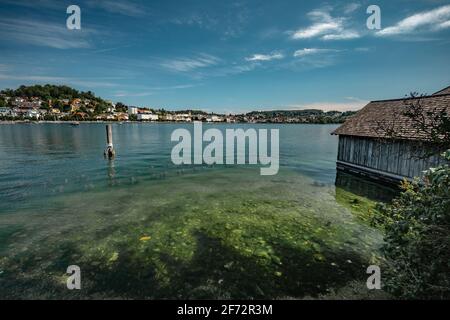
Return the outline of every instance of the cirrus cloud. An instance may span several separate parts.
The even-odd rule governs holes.
[[[214,56],[206,54],[200,54],[199,56],[191,58],[178,58],[170,60],[166,60],[161,63],[161,66],[169,70],[177,72],[189,72],[197,69],[204,68],[215,65],[219,63],[220,59]]]
[[[360,34],[355,31],[351,30],[344,30],[339,33],[329,34],[323,36],[322,39],[325,40],[343,40],[356,39],[360,37]]]
[[[378,36],[392,36],[406,34],[419,31],[437,31],[445,29],[450,27],[450,5],[447,5],[428,11],[421,12],[408,17],[400,21],[396,25],[385,28],[377,33]]]
[[[267,54],[255,54],[249,57],[245,58],[246,61],[264,61],[279,60],[284,58],[284,56],[282,53],[274,52],[275,53]]]
[[[291,38],[295,40],[304,39],[319,38],[322,40],[347,40],[359,38],[360,34],[356,31],[347,27],[347,19],[342,17],[332,17],[330,13],[331,8],[327,7],[326,8],[314,10],[308,13],[308,17],[314,23],[308,27],[299,29],[294,32],[290,32]]]
[[[312,55],[317,54],[330,53],[335,52],[339,52],[339,50],[335,49],[329,49],[311,48],[306,48],[299,50],[295,51],[294,56],[295,57],[303,57]]]
[[[96,33],[95,31],[87,28],[84,28],[80,30],[72,31],[68,30],[64,24],[53,22],[37,20],[16,18],[2,17],[0,20],[0,36],[4,39],[29,45],[49,47],[59,49],[68,49],[87,48],[92,47],[88,37]]]
[[[132,17],[138,17],[142,16],[146,13],[144,8],[136,4],[131,1],[115,0],[96,0],[94,1],[90,1],[86,4],[91,7],[100,9],[113,14],[119,14]]]

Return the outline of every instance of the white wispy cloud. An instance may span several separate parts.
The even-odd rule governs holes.
[[[448,21],[443,22],[439,24],[438,25],[438,29],[443,29],[450,28],[450,20]]]
[[[301,49],[294,52],[294,57],[302,57],[319,54],[336,52],[340,52],[340,50],[334,49],[313,48],[303,48],[305,49]]]
[[[6,17],[0,19],[0,38],[12,41],[39,46],[44,46],[61,49],[87,48],[91,46],[87,38],[90,35],[94,33],[93,30],[88,29],[74,30],[68,30],[65,25],[65,23],[55,23],[26,19],[4,18]]]
[[[245,58],[246,61],[264,61],[279,60],[284,58],[284,56],[283,54],[278,52],[273,52],[275,53],[267,54],[255,54],[249,57]]]
[[[332,32],[339,32],[342,28],[340,22],[334,21],[329,21],[331,22],[326,22],[316,23],[307,28],[297,30],[292,36],[293,39],[303,39],[312,38],[326,34]]]
[[[194,70],[208,67],[216,65],[220,62],[220,59],[214,56],[206,54],[202,54],[198,56],[191,58],[177,58],[163,61],[160,65],[164,68],[177,72],[189,72]]]
[[[438,31],[443,29],[450,28],[450,5],[447,5],[428,11],[421,12],[408,17],[400,21],[393,26],[388,27],[381,30],[376,34],[379,36],[393,36],[397,35],[408,34],[419,31]]]
[[[90,7],[97,8],[104,10],[110,13],[119,14],[133,17],[137,17],[142,16],[146,14],[145,9],[137,4],[131,1],[115,0],[97,0],[93,1],[89,1],[88,4]]]
[[[322,39],[325,40],[347,40],[360,38],[361,36],[359,33],[353,30],[342,30],[342,31],[338,33],[328,34],[323,36]]]
[[[63,9],[64,10],[67,8],[68,4],[63,2],[64,1],[44,0],[35,1],[23,0],[2,0],[2,4],[9,6],[17,6],[36,9],[37,4],[38,5],[40,9],[55,10],[59,10]]]
[[[361,4],[359,3],[351,3],[347,5],[346,5],[344,9],[344,13],[347,14],[347,15],[352,13],[359,9],[361,6]]]
[[[299,29],[295,32],[291,32],[291,38],[296,40],[301,39],[320,38],[323,40],[346,40],[359,38],[360,34],[356,31],[347,27],[346,19],[342,17],[332,17],[330,13],[331,8],[328,7],[315,10],[308,13],[308,17],[314,23],[308,27]]]

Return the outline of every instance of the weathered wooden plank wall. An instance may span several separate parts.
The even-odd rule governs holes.
[[[417,142],[411,141],[381,141],[376,139],[341,135],[339,138],[338,159],[340,161],[404,177],[412,178],[418,176],[422,176],[424,171],[431,167],[437,166],[446,162],[438,154],[425,159],[419,158]]]

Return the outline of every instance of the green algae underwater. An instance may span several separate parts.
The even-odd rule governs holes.
[[[347,292],[345,298],[371,298],[372,293],[365,289],[366,267],[379,261],[378,251],[382,243],[382,234],[366,224],[359,214],[375,209],[375,202],[326,184],[318,184],[312,179],[284,168],[276,177],[260,177],[257,168],[220,168],[216,168],[178,174],[127,186],[112,184],[110,188],[62,195],[49,200],[38,210],[25,209],[21,212],[0,215],[1,234],[0,239],[0,298],[43,299],[100,299],[109,298],[132,299],[267,299],[332,297],[339,291]],[[66,286],[66,267],[77,264],[81,269],[82,289],[70,291]]]
[[[385,201],[379,196],[380,188],[365,181],[336,174],[337,138],[330,135],[336,125],[208,125],[223,130],[227,128],[276,128],[280,130],[280,172],[274,176],[260,176],[259,168],[250,166],[182,167],[171,165],[171,132],[181,127],[192,130],[190,124],[113,124],[113,134],[117,157],[111,162],[104,160],[105,128],[103,124],[81,124],[77,127],[59,124],[0,125],[0,299],[170,299],[234,299],[247,298],[283,299],[384,298],[383,293],[366,290],[367,266],[379,262],[379,249],[382,244],[382,233],[367,224],[368,217],[376,213],[374,200]],[[68,290],[66,270],[71,264],[81,267],[81,290]]]

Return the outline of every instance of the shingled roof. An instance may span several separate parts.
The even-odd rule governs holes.
[[[450,94],[450,86],[448,87],[443,89],[433,94],[434,95]]]
[[[450,92],[442,94],[437,93],[433,95],[418,98],[398,99],[371,102],[332,133],[336,135],[341,135],[365,137],[380,138],[384,138],[389,137],[388,132],[392,130],[398,138],[408,140],[425,140],[426,136],[420,133],[414,128],[412,120],[404,114],[411,104],[416,104],[419,100],[425,115],[428,111],[433,113],[445,110],[450,116]],[[439,92],[445,92],[450,91],[449,87]]]

